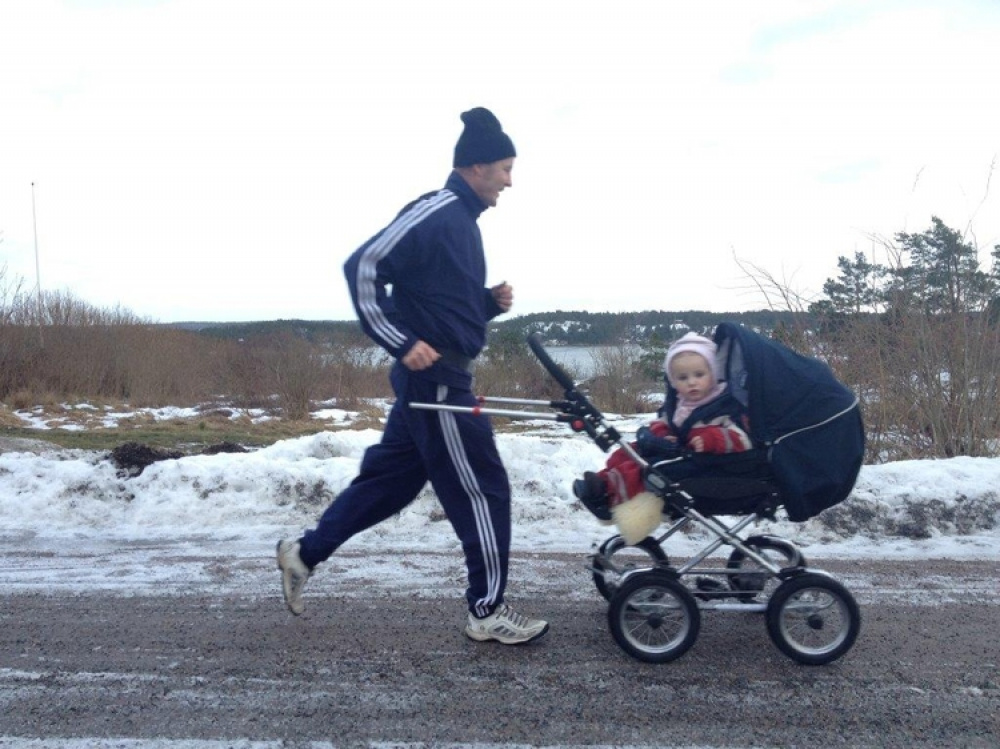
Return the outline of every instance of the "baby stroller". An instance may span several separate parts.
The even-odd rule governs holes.
[[[528,336],[529,348],[564,390],[564,401],[536,401],[502,398],[481,398],[507,404],[548,406],[556,414],[480,408],[474,411],[517,418],[552,418],[588,435],[602,450],[623,449],[642,466],[646,487],[663,499],[663,532],[630,545],[618,534],[607,539],[592,556],[590,568],[597,590],[608,602],[608,625],[617,644],[628,654],[647,663],[667,663],[688,652],[699,635],[702,611],[764,614],[769,635],[780,651],[801,664],[830,664],[850,650],[860,630],[860,611],[850,592],[830,574],[809,567],[801,551],[791,541],[772,535],[741,535],[761,519],[773,519],[781,509],[792,522],[801,522],[844,500],[852,489],[863,461],[864,435],[858,400],[822,362],[800,355],[739,325],[722,323],[713,334],[729,396],[746,408],[754,450],[726,455],[687,454],[651,463],[618,433],[545,349],[538,333]],[[691,526],[704,528],[712,538],[705,548],[685,561],[671,560],[663,546],[672,536]],[[732,548],[724,567],[705,564],[722,546]],[[663,411],[671,414],[678,395],[668,385]],[[422,407],[462,410],[458,407],[418,404]]]

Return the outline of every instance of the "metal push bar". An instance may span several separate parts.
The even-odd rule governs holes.
[[[466,413],[478,416],[498,416],[521,419],[544,420],[571,423],[577,417],[567,413],[537,412],[477,406],[460,406],[437,403],[412,402],[410,406],[415,409]],[[476,396],[480,403],[488,403],[493,402],[527,406],[546,406],[552,408],[558,408],[558,403],[553,401],[524,400],[520,399]]]
[[[522,419],[549,420],[568,424],[574,431],[587,433],[600,448],[606,452],[616,445],[623,447],[633,458],[646,466],[646,461],[637,454],[628,442],[624,441],[617,430],[607,424],[602,413],[593,405],[565,370],[553,360],[542,344],[540,335],[536,332],[527,336],[527,343],[542,365],[564,390],[564,400],[551,401],[479,396],[480,403],[497,403],[515,406],[539,406],[553,409],[555,413],[475,406],[458,406],[436,403],[410,403],[411,408]]]

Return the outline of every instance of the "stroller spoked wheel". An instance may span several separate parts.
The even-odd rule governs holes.
[[[620,535],[615,535],[605,541],[592,559],[592,572],[595,585],[605,600],[610,601],[619,588],[623,575],[634,570],[655,567],[668,561],[667,555],[654,537],[647,537],[634,545],[628,545]]]
[[[776,577],[737,547],[731,554],[727,563],[727,569],[732,570],[728,575],[729,586],[745,601],[766,601],[781,582]],[[790,542],[773,536],[750,536],[743,543],[781,568],[806,566],[806,560],[798,548]]]
[[[608,613],[609,627],[616,642],[626,653],[639,660],[651,663],[666,663],[683,655],[696,641],[700,628],[700,612],[693,596],[675,576],[660,570],[646,570],[632,573],[626,577],[610,601]]]
[[[775,590],[768,604],[766,615],[768,633],[777,647],[792,659],[807,665],[823,665],[838,659],[852,647],[860,631],[860,613],[856,601],[843,585],[824,573],[806,572],[787,579]]]

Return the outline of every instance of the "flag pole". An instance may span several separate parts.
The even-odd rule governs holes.
[[[32,196],[32,205],[36,272],[36,309],[38,321],[38,331],[40,347],[44,348],[44,344],[42,328],[42,306],[40,276],[40,267],[38,247],[37,219],[35,201],[35,183],[31,182]]]

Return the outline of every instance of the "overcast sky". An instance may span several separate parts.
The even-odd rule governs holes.
[[[456,1],[0,0],[0,268],[34,288],[65,290],[98,307],[122,306],[156,321],[354,318],[341,269],[345,257],[419,194],[444,185],[465,108],[492,108],[519,149],[511,189],[481,219],[492,284],[505,279],[515,287],[515,313],[556,310],[626,311],[643,309],[738,311],[768,306],[743,269],[758,268],[802,295],[818,294],[841,256],[860,251],[886,263],[880,241],[900,231],[923,232],[936,214],[980,247],[984,264],[1000,234],[1000,3],[989,0],[797,2],[629,2]]]

